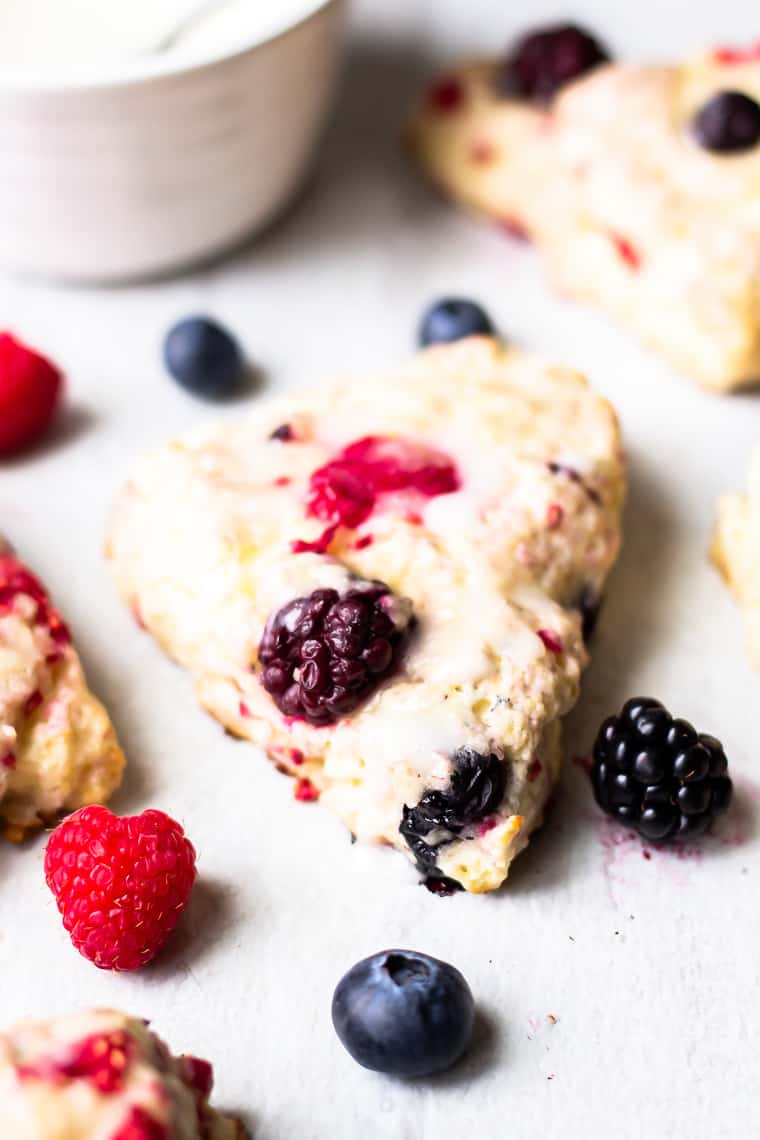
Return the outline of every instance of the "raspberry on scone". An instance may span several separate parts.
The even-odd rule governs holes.
[[[0,815],[8,838],[17,839],[64,814],[86,804],[106,801],[119,783],[125,761],[105,709],[89,690],[70,633],[38,579],[21,563],[0,536]]]
[[[325,386],[259,408],[244,421],[199,431],[148,456],[138,464],[113,513],[109,547],[118,588],[141,622],[193,674],[199,701],[234,733],[254,741],[297,780],[298,799],[316,798],[336,812],[358,838],[391,844],[416,862],[426,878],[480,892],[498,887],[541,816],[560,764],[560,720],[576,699],[586,652],[584,640],[617,550],[624,478],[617,424],[611,408],[576,374],[513,350],[486,336],[429,348],[397,373]]]
[[[195,880],[195,850],[179,824],[161,811],[147,810],[137,816],[119,818],[102,806],[87,806],[72,814],[55,829],[48,842],[45,858],[45,879],[55,898],[65,926],[76,948],[99,968],[126,971],[138,969],[153,959],[172,934],[189,899]]]
[[[748,650],[755,667],[760,668],[760,447],[756,447],[751,461],[746,494],[725,494],[719,501],[711,551],[712,559],[737,598],[744,612]]]
[[[145,1021],[111,1010],[94,1010],[43,1022],[24,1022],[0,1036],[0,1097],[2,1101],[2,1134],[5,1140],[221,1140],[246,1140],[241,1123],[219,1112],[208,1103],[214,1078],[209,1063],[193,1056],[174,1056]]]
[[[418,164],[446,195],[493,218],[504,230],[531,238],[543,254],[551,278],[564,294],[598,305],[667,357],[680,371],[713,389],[729,390],[760,379],[760,221],[756,207],[760,170],[760,51],[718,50],[673,66],[608,63],[603,45],[577,27],[554,27],[528,36],[501,57],[455,65],[425,92],[408,131],[409,145]]]

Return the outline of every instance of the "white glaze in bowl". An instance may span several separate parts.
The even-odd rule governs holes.
[[[115,60],[101,73],[90,67],[68,72],[59,67],[41,74],[28,70],[0,77],[0,268],[73,280],[116,281],[170,272],[235,245],[271,220],[299,188],[325,118],[337,68],[346,0],[305,1],[292,7],[296,22],[271,34],[272,23],[231,50],[212,38],[205,56],[197,40],[184,51]]]

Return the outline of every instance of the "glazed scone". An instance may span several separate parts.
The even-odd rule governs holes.
[[[468,62],[452,69],[427,92],[409,127],[409,144],[417,162],[445,194],[533,240],[543,255],[551,279],[564,294],[601,307],[669,359],[676,368],[711,389],[731,389],[760,380],[760,144],[729,152],[708,149],[698,139],[695,118],[718,93],[732,90],[760,100],[760,52],[723,49],[671,66],[602,63],[562,86],[548,102],[514,94],[508,59]]]
[[[145,1022],[115,1011],[99,1009],[40,1023],[22,1023],[0,1037],[0,1097],[2,1101],[2,1133],[4,1140],[246,1140],[241,1124],[213,1109],[208,1103],[213,1081],[211,1065],[193,1056],[174,1057]]]
[[[748,649],[755,667],[760,668],[760,446],[755,450],[750,467],[747,494],[726,494],[719,500],[711,553],[713,560],[737,598],[744,611],[746,623]]]
[[[429,349],[397,373],[318,387],[261,407],[245,420],[207,429],[148,455],[137,466],[114,510],[109,547],[118,588],[140,621],[193,674],[199,701],[230,730],[259,744],[280,767],[298,777],[299,798],[321,797],[359,839],[385,842],[416,858],[425,875],[481,892],[497,888],[540,817],[560,766],[560,719],[575,702],[586,654],[581,624],[591,616],[618,548],[624,477],[615,414],[581,377],[483,337]]]
[[[70,633],[52,604],[44,587],[18,559],[0,535],[0,815],[7,838],[20,839],[33,830],[85,804],[104,802],[119,785],[125,760],[106,711],[89,690]]]

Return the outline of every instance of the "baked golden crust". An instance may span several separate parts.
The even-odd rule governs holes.
[[[40,582],[20,563],[0,537],[0,817],[5,837],[18,842],[39,828],[55,822],[59,816],[86,804],[104,802],[119,785],[125,761],[112,725],[103,706],[90,691],[70,635]]]

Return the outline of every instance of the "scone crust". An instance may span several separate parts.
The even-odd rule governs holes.
[[[505,347],[490,338],[475,338],[426,351],[397,373],[305,390],[299,397],[262,406],[244,423],[212,428],[171,444],[139,463],[116,504],[108,544],[117,585],[138,619],[175,658],[192,670],[199,702],[233,733],[259,744],[280,768],[312,784],[357,838],[389,844],[410,855],[399,829],[403,805],[414,806],[426,790],[447,787],[456,750],[464,747],[509,761],[510,778],[503,804],[482,830],[441,847],[438,871],[473,892],[497,888],[540,817],[560,767],[559,720],[575,702],[586,657],[579,610],[582,598],[598,598],[618,547],[624,480],[616,415],[579,375]],[[351,585],[351,576],[385,582],[397,595],[410,598],[419,623],[400,668],[364,705],[328,729],[283,718],[259,681],[256,650],[268,617],[283,604],[318,587]],[[309,475],[344,445],[368,434],[410,438],[439,448],[453,458],[462,476],[462,489],[408,510],[405,501],[391,501],[356,531],[339,531],[326,555],[290,552],[294,539],[312,540],[322,527],[305,512]],[[269,438],[280,423],[293,424],[297,442],[283,444]],[[553,653],[541,639],[551,629],[562,650]]]
[[[69,634],[42,585],[18,559],[0,535],[0,816],[6,837],[18,841],[34,831],[85,804],[105,802],[120,783],[125,760],[112,725],[103,706],[89,690],[78,655]]]
[[[718,502],[716,522],[710,552],[712,560],[741,605],[745,620],[747,647],[754,666],[760,669],[760,447],[756,447],[750,468],[747,492],[743,494],[725,494]]]
[[[756,383],[760,377],[760,147],[731,156],[710,153],[695,142],[690,125],[697,110],[717,91],[736,88],[760,100],[760,61],[729,62],[718,52],[671,66],[604,65],[565,87],[551,104],[543,107],[503,95],[499,82],[501,62],[481,59],[452,69],[446,79],[462,91],[457,105],[443,111],[433,96],[425,95],[408,129],[408,144],[417,162],[446,195],[533,239],[543,255],[549,274],[561,292],[602,307],[689,376],[718,391]]]

